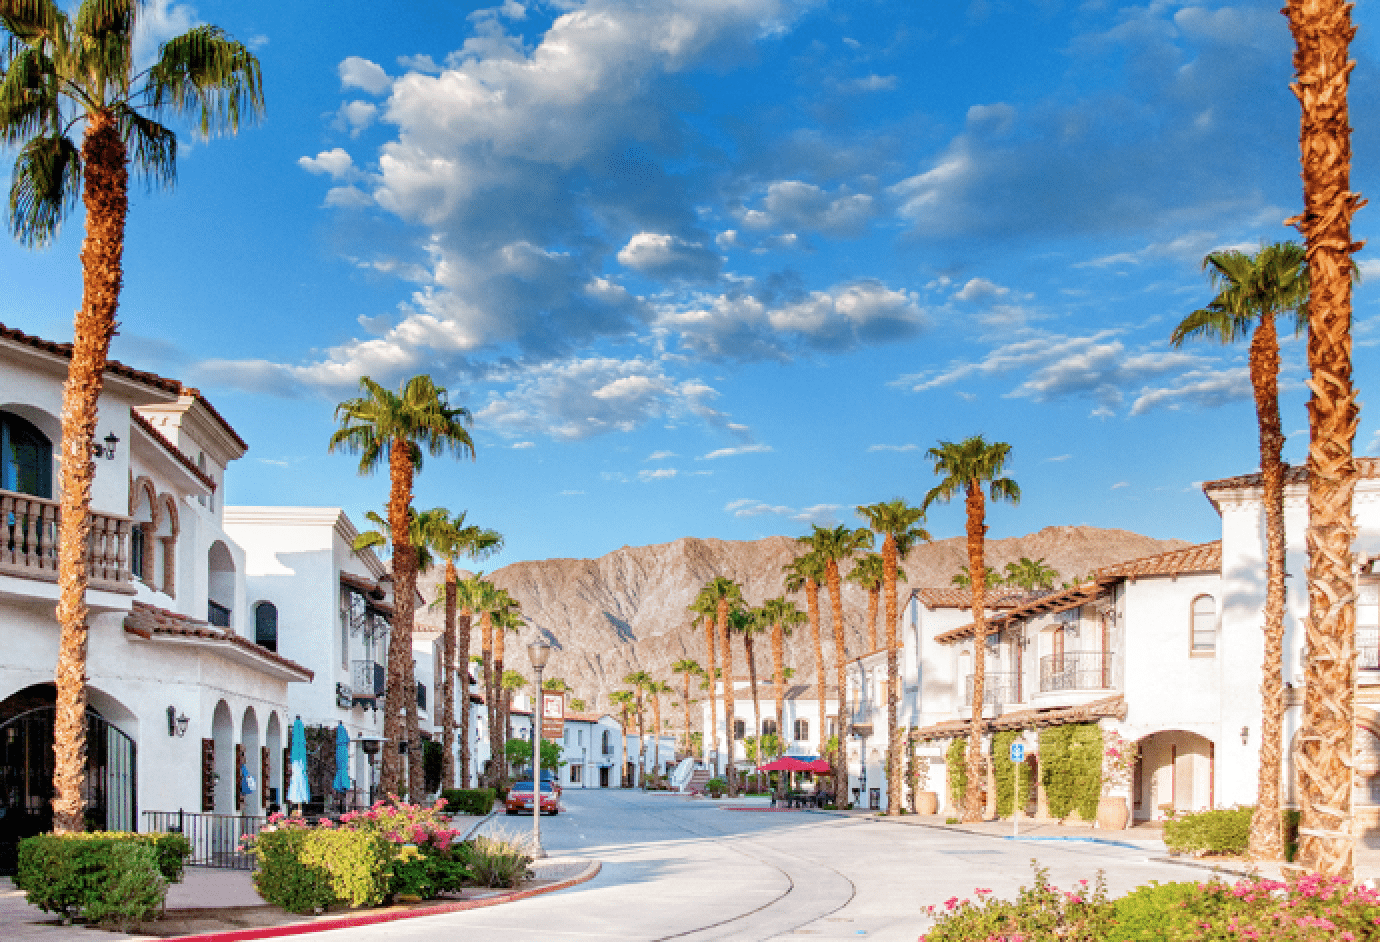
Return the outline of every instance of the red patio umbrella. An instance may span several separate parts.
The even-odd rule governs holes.
[[[758,771],[820,772],[823,765],[822,771],[828,771],[829,767],[827,762],[820,760],[809,761],[790,756],[784,756],[769,763],[758,767]]]

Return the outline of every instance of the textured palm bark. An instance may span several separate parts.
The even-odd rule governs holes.
[[[846,697],[846,652],[841,591],[841,577],[837,561],[830,559],[826,565],[826,582],[830,598],[836,661],[837,711],[838,761],[834,763],[834,792],[836,805],[842,808],[847,799],[848,789],[848,770],[846,742],[851,726]],[[865,769],[866,755],[861,755],[861,761]]]
[[[1266,569],[1267,589],[1263,631],[1262,700],[1257,803],[1251,823],[1249,848],[1252,858],[1271,861],[1284,858],[1280,800],[1281,780],[1281,749],[1283,733],[1283,619],[1285,604],[1285,539],[1283,510],[1284,466],[1281,456],[1284,442],[1278,399],[1279,351],[1274,313],[1266,312],[1253,335],[1250,353],[1250,370],[1258,421],[1266,528]]]
[[[704,616],[707,650],[710,717],[710,727],[703,739],[706,760],[711,762],[716,775],[720,772],[717,728],[717,680],[716,675],[718,671],[716,652],[716,618]]]
[[[692,674],[689,670],[683,674],[684,684],[684,697],[683,701],[684,711],[684,749],[687,756],[693,754],[691,742],[691,684]]]
[[[868,634],[868,652],[871,653],[879,649],[876,626],[881,592],[881,586],[868,589],[868,608],[867,612]]]
[[[471,762],[470,728],[471,724],[471,708],[469,683],[472,613],[467,609],[462,609],[457,616],[456,629],[456,658],[459,670],[458,681],[460,686],[459,749],[460,767],[459,771],[460,787],[469,789]]]
[[[452,560],[447,559],[445,573],[445,616],[442,641],[442,656],[443,670],[438,686],[438,692],[442,705],[442,787],[449,790],[455,788],[455,757],[456,729],[454,685],[455,671],[457,599],[457,585],[458,575]]]
[[[498,750],[495,754],[498,758],[496,765],[503,780],[508,779],[509,771],[507,767],[505,750],[510,728],[510,693],[503,689],[503,682],[505,655],[506,628],[501,619],[493,624],[493,653],[494,659],[493,680],[498,708],[496,728]]]
[[[773,680],[774,684],[777,730],[783,750],[789,741],[786,737],[784,707],[785,701],[784,654],[784,629],[781,621],[772,625],[771,640],[771,649],[773,664]]]
[[[738,793],[734,732],[734,686],[733,659],[728,627],[729,603],[727,598],[719,598],[717,605],[717,614],[716,621],[719,644],[723,654],[724,667],[723,674],[723,707],[725,722],[727,753],[726,773],[729,795],[734,798]]]
[[[758,737],[759,748],[758,753],[760,762],[762,757],[761,744],[761,738],[762,720],[760,708],[760,699],[757,687],[757,675],[755,661],[755,647],[753,639],[749,632],[744,632],[743,639],[745,658],[748,668],[752,697],[754,721],[756,725],[752,734]]]
[[[652,692],[651,697],[653,710],[654,724],[654,741],[653,745],[654,761],[654,769],[659,772],[660,768],[660,756],[659,752],[661,733],[660,697],[658,693]]]
[[[1351,376],[1352,254],[1361,246],[1351,241],[1350,220],[1362,199],[1350,189],[1351,146],[1347,98],[1351,68],[1347,49],[1355,33],[1350,4],[1339,0],[1290,0],[1286,9],[1296,46],[1294,91],[1301,104],[1301,156],[1305,212],[1297,219],[1307,246],[1310,283],[1308,358],[1310,373],[1308,483],[1309,528],[1307,534],[1309,604],[1305,702],[1297,766],[1301,795],[1299,861],[1319,873],[1350,878],[1353,871],[1353,776],[1355,667],[1355,580],[1352,569],[1353,505],[1356,471],[1352,450],[1359,414]]]
[[[986,773],[981,749],[985,690],[985,653],[986,647],[985,598],[986,591],[985,566],[985,501],[980,482],[975,480],[968,483],[965,503],[967,520],[966,527],[972,600],[974,666],[972,716],[965,758],[968,776],[962,821],[968,823],[981,821],[984,817],[981,795]]]
[[[488,773],[484,778],[484,785],[491,787],[498,783],[499,775],[501,743],[499,737],[499,707],[493,668],[493,626],[491,613],[486,611],[480,614],[481,630],[481,651],[485,708],[488,727],[490,754],[490,764]]]
[[[414,471],[409,443],[395,439],[389,446],[390,488],[388,512],[392,546],[392,567],[395,613],[389,640],[384,733],[385,742],[380,787],[385,794],[398,794],[404,783],[404,764],[410,755],[415,743],[407,742],[408,753],[403,753],[400,748],[410,734],[411,721],[404,719],[404,715],[415,720],[415,689],[412,668],[412,641],[415,601],[415,559],[410,540],[408,513],[411,503]]]
[[[638,732],[637,781],[633,784],[641,784],[645,778],[645,754],[646,750],[644,716],[645,706],[643,700],[643,690],[642,686],[635,686],[635,708]]]
[[[883,586],[885,594],[885,642],[887,653],[887,684],[886,688],[888,733],[887,768],[887,784],[888,788],[887,811],[888,815],[899,815],[902,809],[902,776],[901,767],[902,733],[898,723],[899,673],[898,642],[896,632],[898,613],[897,584],[898,555],[894,534],[887,533],[882,547],[883,569]]]
[[[818,737],[820,756],[824,757],[827,747],[827,686],[820,620],[819,593],[819,583],[807,579],[805,584],[806,592],[807,610],[815,656],[818,691]]]
[[[86,211],[86,234],[80,253],[83,275],[83,302],[74,325],[74,342],[67,380],[63,388],[59,536],[59,600],[56,614],[60,629],[60,643],[55,673],[56,703],[54,726],[53,829],[60,834],[84,830],[84,788],[87,764],[86,721],[87,698],[86,675],[88,633],[86,600],[91,491],[94,475],[92,451],[109,345],[115,330],[122,275],[123,238],[128,205],[126,151],[111,114],[102,112],[92,118],[81,145],[85,172],[83,200]]]

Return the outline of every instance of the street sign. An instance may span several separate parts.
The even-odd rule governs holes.
[[[565,697],[563,693],[543,692],[543,705],[542,738],[549,741],[560,741],[564,734],[564,717]]]
[[[1020,742],[1013,742],[1010,746],[1010,761],[1014,763],[1023,763],[1025,760],[1025,745]]]

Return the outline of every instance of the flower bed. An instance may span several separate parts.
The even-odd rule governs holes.
[[[975,889],[976,900],[952,898],[940,906],[926,906],[926,912],[938,920],[919,942],[1162,942],[1360,942],[1380,938],[1380,893],[1339,879],[1310,876],[1288,883],[1263,879],[1245,880],[1232,884],[1221,882],[1160,884],[1154,881],[1115,901],[1108,899],[1102,872],[1092,888],[1082,880],[1074,891],[1062,891],[1048,883],[1047,872],[1035,862],[1035,885],[1022,888],[1016,900],[997,900],[989,889]]]
[[[333,905],[371,907],[395,900],[420,900],[458,891],[465,883],[475,883],[475,860],[483,861],[493,843],[501,844],[503,853],[530,861],[523,848],[490,841],[477,851],[474,842],[458,843],[459,834],[443,816],[444,799],[429,807],[408,804],[393,796],[387,801],[380,801],[366,811],[344,814],[337,823],[325,818],[314,826],[298,815],[273,814],[259,834],[245,839],[245,846],[260,863],[253,882],[264,900],[296,913],[320,912]],[[519,878],[526,877],[525,863]]]

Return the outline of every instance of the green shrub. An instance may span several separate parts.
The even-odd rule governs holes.
[[[1237,855],[1244,854],[1248,847],[1250,823],[1255,808],[1248,806],[1238,809],[1206,811],[1195,813],[1177,814],[1165,822],[1163,832],[1164,841],[1171,852],[1197,854],[1203,853]]]
[[[705,784],[705,789],[710,793],[711,797],[717,797],[727,791],[728,784],[726,780],[722,778],[716,777],[708,780]]]
[[[1281,812],[1285,859],[1289,862],[1293,862],[1298,850],[1298,831],[1301,820],[1301,810],[1286,810]]]
[[[126,832],[93,832],[58,835],[43,834],[20,841],[15,886],[25,891],[29,903],[43,910],[70,918],[124,925],[131,919],[138,921],[161,910],[168,882],[181,880],[184,857],[190,854],[190,845],[182,835],[145,835]],[[134,885],[144,883],[148,892],[135,892]],[[113,901],[107,906],[101,901],[109,893]],[[138,852],[120,849],[134,847]]]
[[[1013,811],[1013,805],[1024,811],[1032,790],[1030,767],[1022,762],[1013,777],[1013,764],[1010,759],[1010,748],[1012,743],[1020,738],[1022,734],[1018,731],[1003,731],[994,735],[992,748],[995,770],[997,801],[996,811],[999,817],[1009,817]],[[1013,785],[1019,785],[1020,793],[1013,803]]]
[[[265,901],[294,913],[310,913],[323,910],[336,900],[330,871],[322,865],[308,866],[300,860],[310,831],[305,829],[277,829],[261,831],[253,842],[252,851],[259,864],[252,878],[256,889]]]
[[[479,789],[452,789],[443,791],[442,796],[446,802],[446,812],[453,814],[463,813],[473,815],[483,815],[492,811],[497,796],[495,790],[490,788]]]
[[[962,808],[964,804],[968,778],[966,764],[966,739],[956,738],[951,743],[946,754],[951,807]]]
[[[1101,794],[1103,755],[1103,741],[1100,727],[1093,722],[1050,727],[1041,731],[1039,745],[1041,779],[1046,791],[1050,816],[1062,819],[1075,809],[1086,822],[1095,820]]]
[[[530,865],[532,858],[524,847],[515,841],[481,835],[461,845],[456,856],[479,886],[515,888],[531,876]]]

